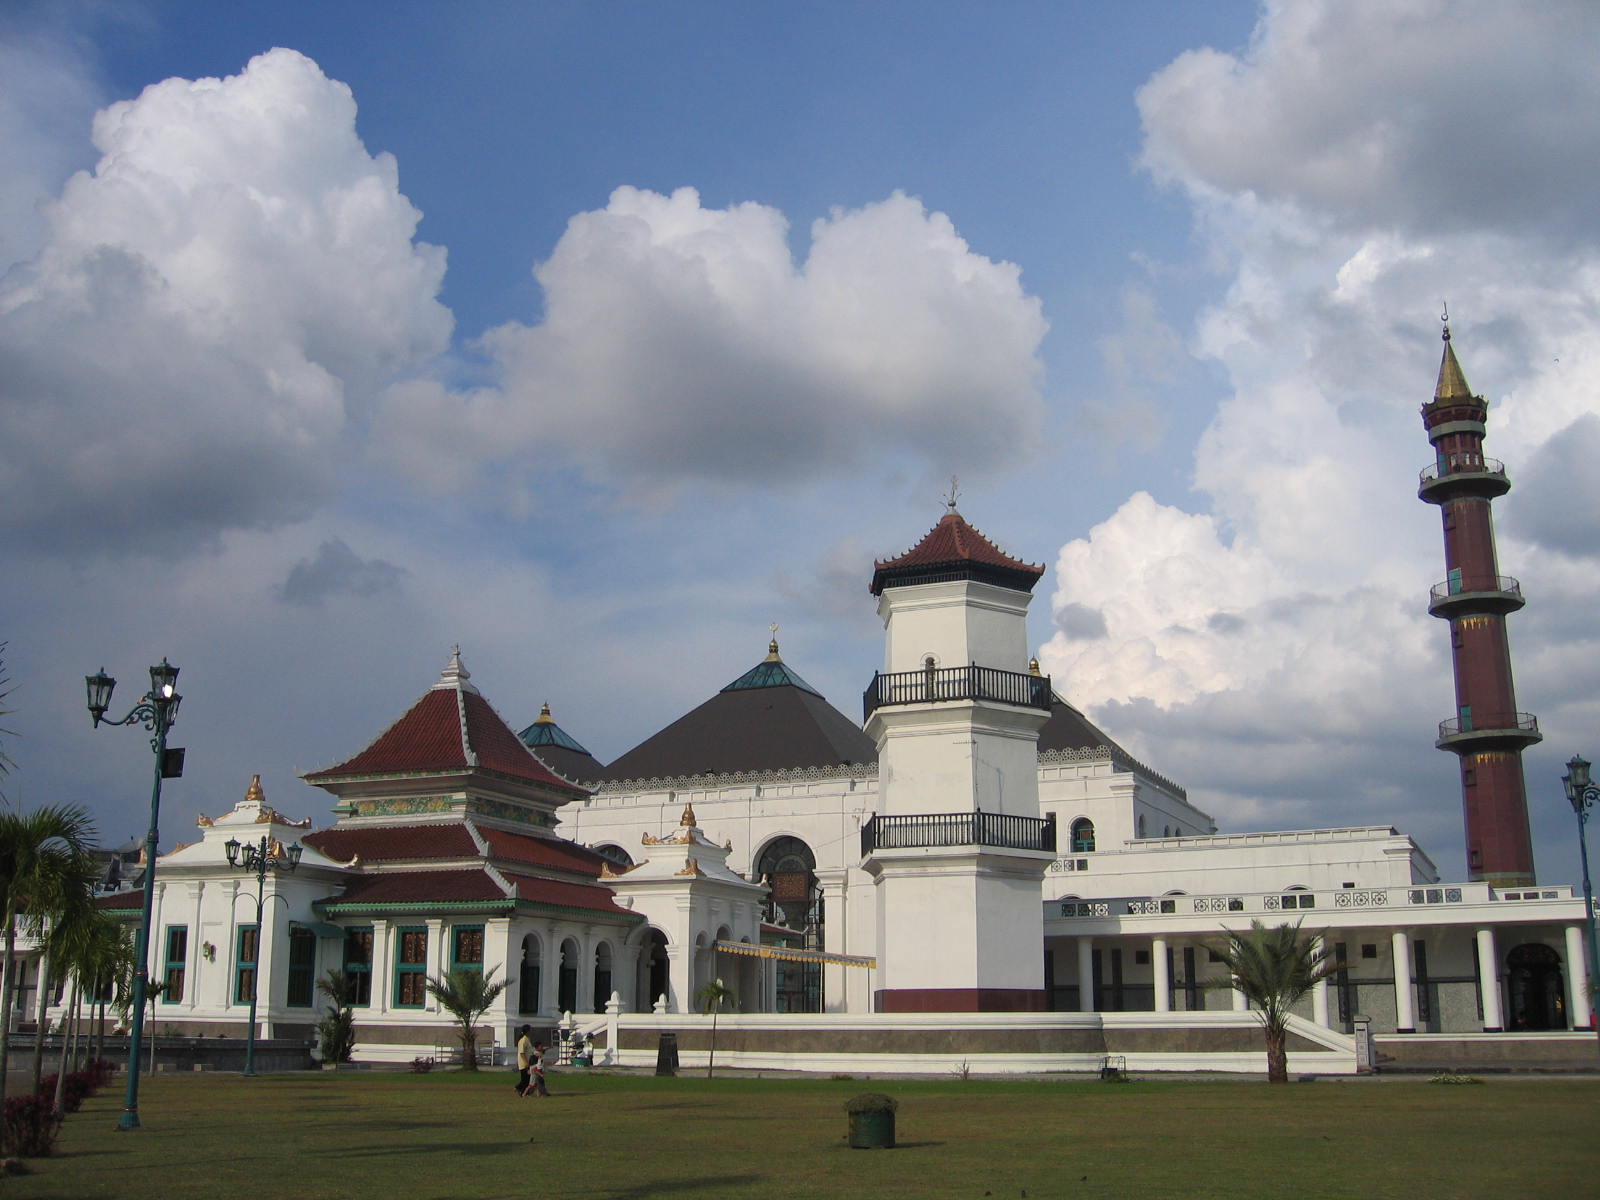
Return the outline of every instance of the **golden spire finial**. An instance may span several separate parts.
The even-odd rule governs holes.
[[[696,826],[696,818],[691,804],[686,804],[680,820],[680,827],[692,827]]]
[[[264,791],[261,785],[259,773],[253,775],[251,784],[250,784],[245,798],[246,802],[261,805],[265,803]]]
[[[1029,670],[1031,675],[1035,676],[1039,676],[1041,672],[1040,664],[1038,658],[1034,657],[1029,660]]]
[[[776,637],[779,626],[777,622],[773,622],[768,626],[771,633],[771,638],[769,645],[768,655],[766,661],[770,662],[779,661],[779,649],[778,642]]]
[[[1442,338],[1444,346],[1434,397],[1435,401],[1469,399],[1474,398],[1453,349],[1448,321],[1448,309],[1446,304],[1440,318],[1443,324]]]
[[[549,704],[547,700],[542,705],[539,715],[536,719],[535,724],[550,724],[554,723]]]

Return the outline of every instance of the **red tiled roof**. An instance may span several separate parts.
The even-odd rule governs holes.
[[[95,898],[93,903],[96,908],[103,910],[123,910],[142,909],[143,889],[136,889],[107,894]]]
[[[966,522],[958,512],[951,511],[915,546],[904,554],[889,560],[875,561],[875,567],[879,570],[903,567],[953,564],[960,562],[975,563],[1042,575],[1045,568],[1015,559],[1001,551],[979,531]]]
[[[630,916],[635,915],[616,904],[613,893],[609,888],[599,885],[572,883],[506,873],[506,878],[514,885],[518,900],[557,907],[580,909],[602,912],[611,915]]]
[[[417,904],[510,901],[486,870],[475,868],[465,870],[389,872],[353,878],[342,893],[324,899],[320,904],[330,907],[357,904]]]
[[[355,776],[479,768],[548,785],[569,793],[585,793],[551,771],[522,743],[482,696],[469,688],[437,686],[425,693],[409,710],[360,753],[338,765],[306,774],[306,781],[317,784]]]
[[[352,827],[334,827],[307,834],[301,841],[336,861],[346,862],[358,854],[364,862],[461,858],[480,856],[476,844],[463,823],[451,823],[404,826]]]
[[[570,871],[597,878],[606,859],[584,847],[570,841],[522,834],[479,826],[478,831],[488,845],[490,858]]]

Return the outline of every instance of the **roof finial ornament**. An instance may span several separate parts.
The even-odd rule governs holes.
[[[476,694],[477,690],[470,682],[471,674],[462,663],[459,643],[452,645],[451,658],[442,672],[439,682],[433,686],[439,689],[458,689]]]
[[[958,486],[958,477],[953,473],[950,478],[950,490],[948,498],[945,502],[948,512],[952,514],[957,513],[957,500],[959,495]]]
[[[1442,339],[1448,343],[1451,339],[1449,324],[1448,306],[1447,301],[1442,303],[1442,308],[1441,321],[1443,326]]]
[[[779,626],[777,622],[772,622],[769,626],[771,637],[769,644],[769,651],[766,661],[771,662],[776,662],[780,660],[778,641],[776,636]]]
[[[680,820],[680,827],[696,827],[696,818],[691,804],[686,804]]]

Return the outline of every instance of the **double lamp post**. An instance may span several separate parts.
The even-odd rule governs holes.
[[[1567,762],[1568,771],[1563,780],[1566,795],[1574,810],[1578,823],[1589,950],[1591,998],[1591,1021],[1600,1039],[1600,1015],[1595,1012],[1593,984],[1600,975],[1600,941],[1597,937],[1595,909],[1590,874],[1585,831],[1589,810],[1600,801],[1600,787],[1595,786],[1591,778],[1591,764],[1580,756],[1575,756]],[[1577,972],[1578,964],[1569,964],[1569,968]]]
[[[148,947],[152,920],[160,798],[163,779],[182,776],[184,750],[167,748],[167,738],[182,699],[175,687],[179,671],[165,660],[149,669],[151,688],[122,720],[109,720],[105,716],[116,682],[103,669],[86,679],[88,708],[95,726],[141,724],[152,734],[151,747],[156,755],[148,832],[145,840],[142,918],[136,934],[131,1027],[125,1105],[116,1129],[123,1131],[140,1129],[138,1110],[139,1069],[148,981]]]
[[[259,990],[264,882],[270,872],[279,870],[293,872],[299,864],[304,849],[298,842],[285,847],[263,835],[256,844],[242,844],[234,837],[224,843],[229,865],[255,875],[256,880],[254,937],[256,944],[251,960],[257,963],[250,978],[248,1029],[244,1076],[255,1076],[254,1059],[256,1034],[257,996]]]

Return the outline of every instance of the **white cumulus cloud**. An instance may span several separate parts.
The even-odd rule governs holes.
[[[807,478],[824,470],[900,454],[944,464],[953,452],[973,468],[1011,459],[1033,439],[1041,418],[1037,348],[1046,328],[1038,301],[1023,290],[1017,266],[988,260],[967,246],[947,217],[900,193],[857,210],[836,210],[811,226],[808,255],[795,263],[783,214],[755,202],[708,210],[692,188],[666,195],[623,186],[603,209],[577,215],[536,275],[545,293],[545,316],[538,325],[504,324],[483,339],[496,373],[493,386],[453,393],[441,382],[415,381],[391,390],[384,429],[390,448],[410,468],[452,485],[484,461],[503,461],[538,449],[577,463],[597,478],[625,490],[696,480],[742,484]]]
[[[445,268],[443,251],[413,241],[419,215],[400,192],[393,158],[368,154],[357,135],[352,94],[301,54],[280,48],[254,58],[240,74],[226,79],[167,80],[98,113],[92,131],[99,162],[71,178],[47,211],[43,245],[0,280],[0,527],[44,550],[66,542],[115,548],[210,537],[227,528],[262,526],[304,515],[333,489],[347,430],[381,386],[445,349],[453,322],[435,298]]]

